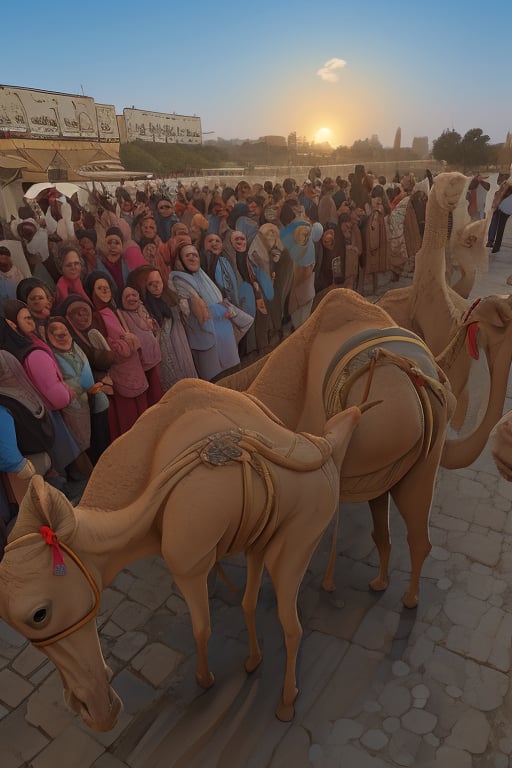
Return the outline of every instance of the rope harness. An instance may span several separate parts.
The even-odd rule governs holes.
[[[330,418],[340,411],[345,409],[351,389],[357,380],[366,375],[367,377],[362,403],[365,403],[368,397],[376,368],[382,366],[393,365],[405,373],[411,382],[419,399],[424,420],[423,435],[423,457],[427,456],[430,450],[434,428],[432,407],[427,389],[443,404],[445,400],[442,388],[446,380],[441,370],[431,361],[440,379],[436,379],[421,369],[418,361],[412,357],[397,354],[379,345],[389,342],[397,341],[396,334],[365,340],[346,352],[329,371],[324,384],[324,401],[326,417]],[[408,336],[405,340],[407,344],[421,348],[422,352],[428,351],[425,344],[419,339]]]

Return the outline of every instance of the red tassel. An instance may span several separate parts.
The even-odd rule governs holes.
[[[469,319],[471,314],[476,307],[480,302],[482,298],[478,298],[474,300],[470,306],[465,312],[461,318],[463,323],[467,323]]]
[[[58,538],[55,532],[47,526],[40,526],[40,532],[47,544],[52,547],[53,563],[52,569],[55,576],[66,575],[67,570],[64,561],[61,549],[58,542]]]
[[[474,359],[477,360],[479,357],[479,352],[477,339],[478,329],[478,322],[474,322],[469,324],[467,328],[466,339],[466,346],[468,354]]]

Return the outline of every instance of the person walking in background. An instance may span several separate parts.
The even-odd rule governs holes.
[[[512,178],[504,180],[495,194],[493,201],[493,208],[494,210],[488,234],[487,247],[491,247],[493,254],[500,251],[504,232],[510,214],[512,214]]]
[[[487,194],[490,188],[490,184],[484,179],[488,178],[477,174],[472,179],[468,187],[466,198],[468,202],[468,213],[472,221],[477,221],[485,218],[485,209]]]

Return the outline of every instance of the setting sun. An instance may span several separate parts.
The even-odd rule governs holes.
[[[315,137],[315,142],[320,143],[327,142],[331,140],[331,129],[324,127],[316,131]]]

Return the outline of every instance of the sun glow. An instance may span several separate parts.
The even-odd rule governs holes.
[[[316,131],[315,138],[315,142],[317,143],[330,142],[332,135],[330,128],[322,127]]]

